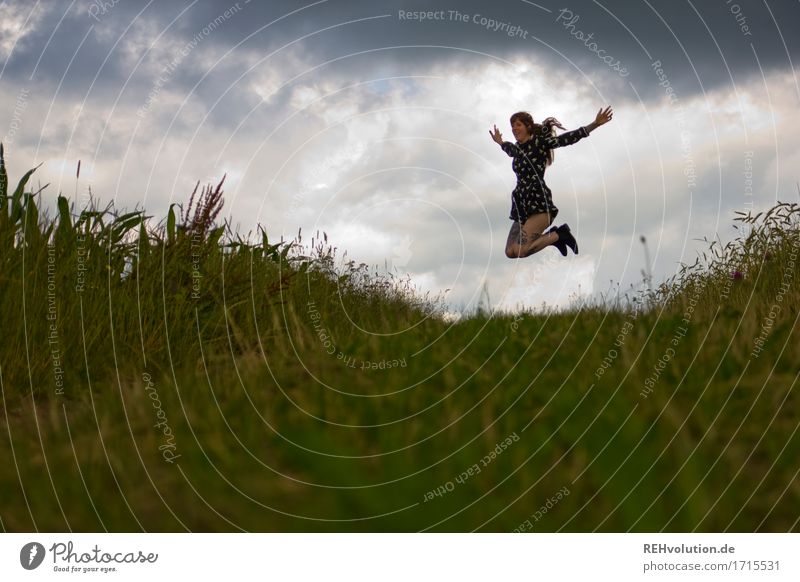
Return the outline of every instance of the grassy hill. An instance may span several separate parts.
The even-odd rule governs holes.
[[[30,171],[11,192],[4,165],[0,170],[0,387],[3,391],[0,418],[0,520],[5,531],[687,531],[799,531],[800,409],[797,393],[800,214],[798,204],[778,204],[765,215],[736,219],[749,231],[725,247],[712,243],[705,257],[631,306],[578,306],[562,313],[501,315],[482,312],[449,323],[434,300],[415,295],[407,282],[375,274],[366,265],[340,264],[326,238],[312,240],[310,248],[269,240],[264,232],[245,240],[214,222],[222,202],[222,184],[197,192],[183,212],[176,207],[157,225],[142,213],[94,207],[79,212],[60,196],[55,218],[38,214],[42,193],[26,193]]]

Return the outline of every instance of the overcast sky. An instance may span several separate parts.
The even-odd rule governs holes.
[[[52,184],[44,193],[52,203],[59,191],[75,199],[75,166],[83,160],[77,199],[79,208],[90,185],[95,196],[123,207],[144,206],[149,213],[162,218],[171,202],[185,202],[196,180],[217,181],[227,172],[225,214],[245,232],[261,223],[273,239],[321,231],[350,258],[408,273],[420,289],[446,292],[453,308],[475,305],[486,282],[492,304],[507,307],[567,304],[570,298],[608,291],[611,280],[624,288],[641,280],[646,258],[639,236],[646,234],[655,281],[673,275],[681,262],[694,263],[702,237],[732,239],[734,211],[769,208],[777,200],[797,200],[800,86],[792,64],[800,61],[800,2],[646,0],[641,2],[532,1],[520,0],[439,2],[322,0],[317,2],[80,0],[0,3],[0,126],[11,182],[42,161],[35,178]],[[508,119],[516,110],[529,110],[537,121],[553,115],[571,129],[590,123],[599,108],[611,104],[615,119],[572,147],[560,149],[546,176],[560,212],[556,223],[568,222],[579,241],[580,255],[564,258],[553,248],[517,262],[503,256],[514,177],[510,160],[488,136],[494,123],[512,140]]]

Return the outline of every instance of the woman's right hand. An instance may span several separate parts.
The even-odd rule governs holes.
[[[495,124],[494,127],[494,132],[490,131],[489,130],[490,135],[495,142],[500,145],[501,145],[505,142],[504,141],[500,132],[496,126]]]

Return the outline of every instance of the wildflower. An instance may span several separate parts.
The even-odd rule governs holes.
[[[742,272],[737,270],[732,273],[732,279],[736,280],[740,280],[744,277],[743,276]]]

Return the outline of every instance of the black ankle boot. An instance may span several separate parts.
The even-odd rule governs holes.
[[[556,229],[559,239],[556,245],[563,245],[564,247],[562,254],[566,256],[566,247],[570,248],[574,254],[578,255],[578,246],[576,240],[572,234],[569,226],[565,223]],[[560,246],[558,250],[561,250]]]
[[[557,228],[550,231],[556,234],[559,238],[551,245],[558,249],[562,256],[567,256],[567,246],[561,234]]]

